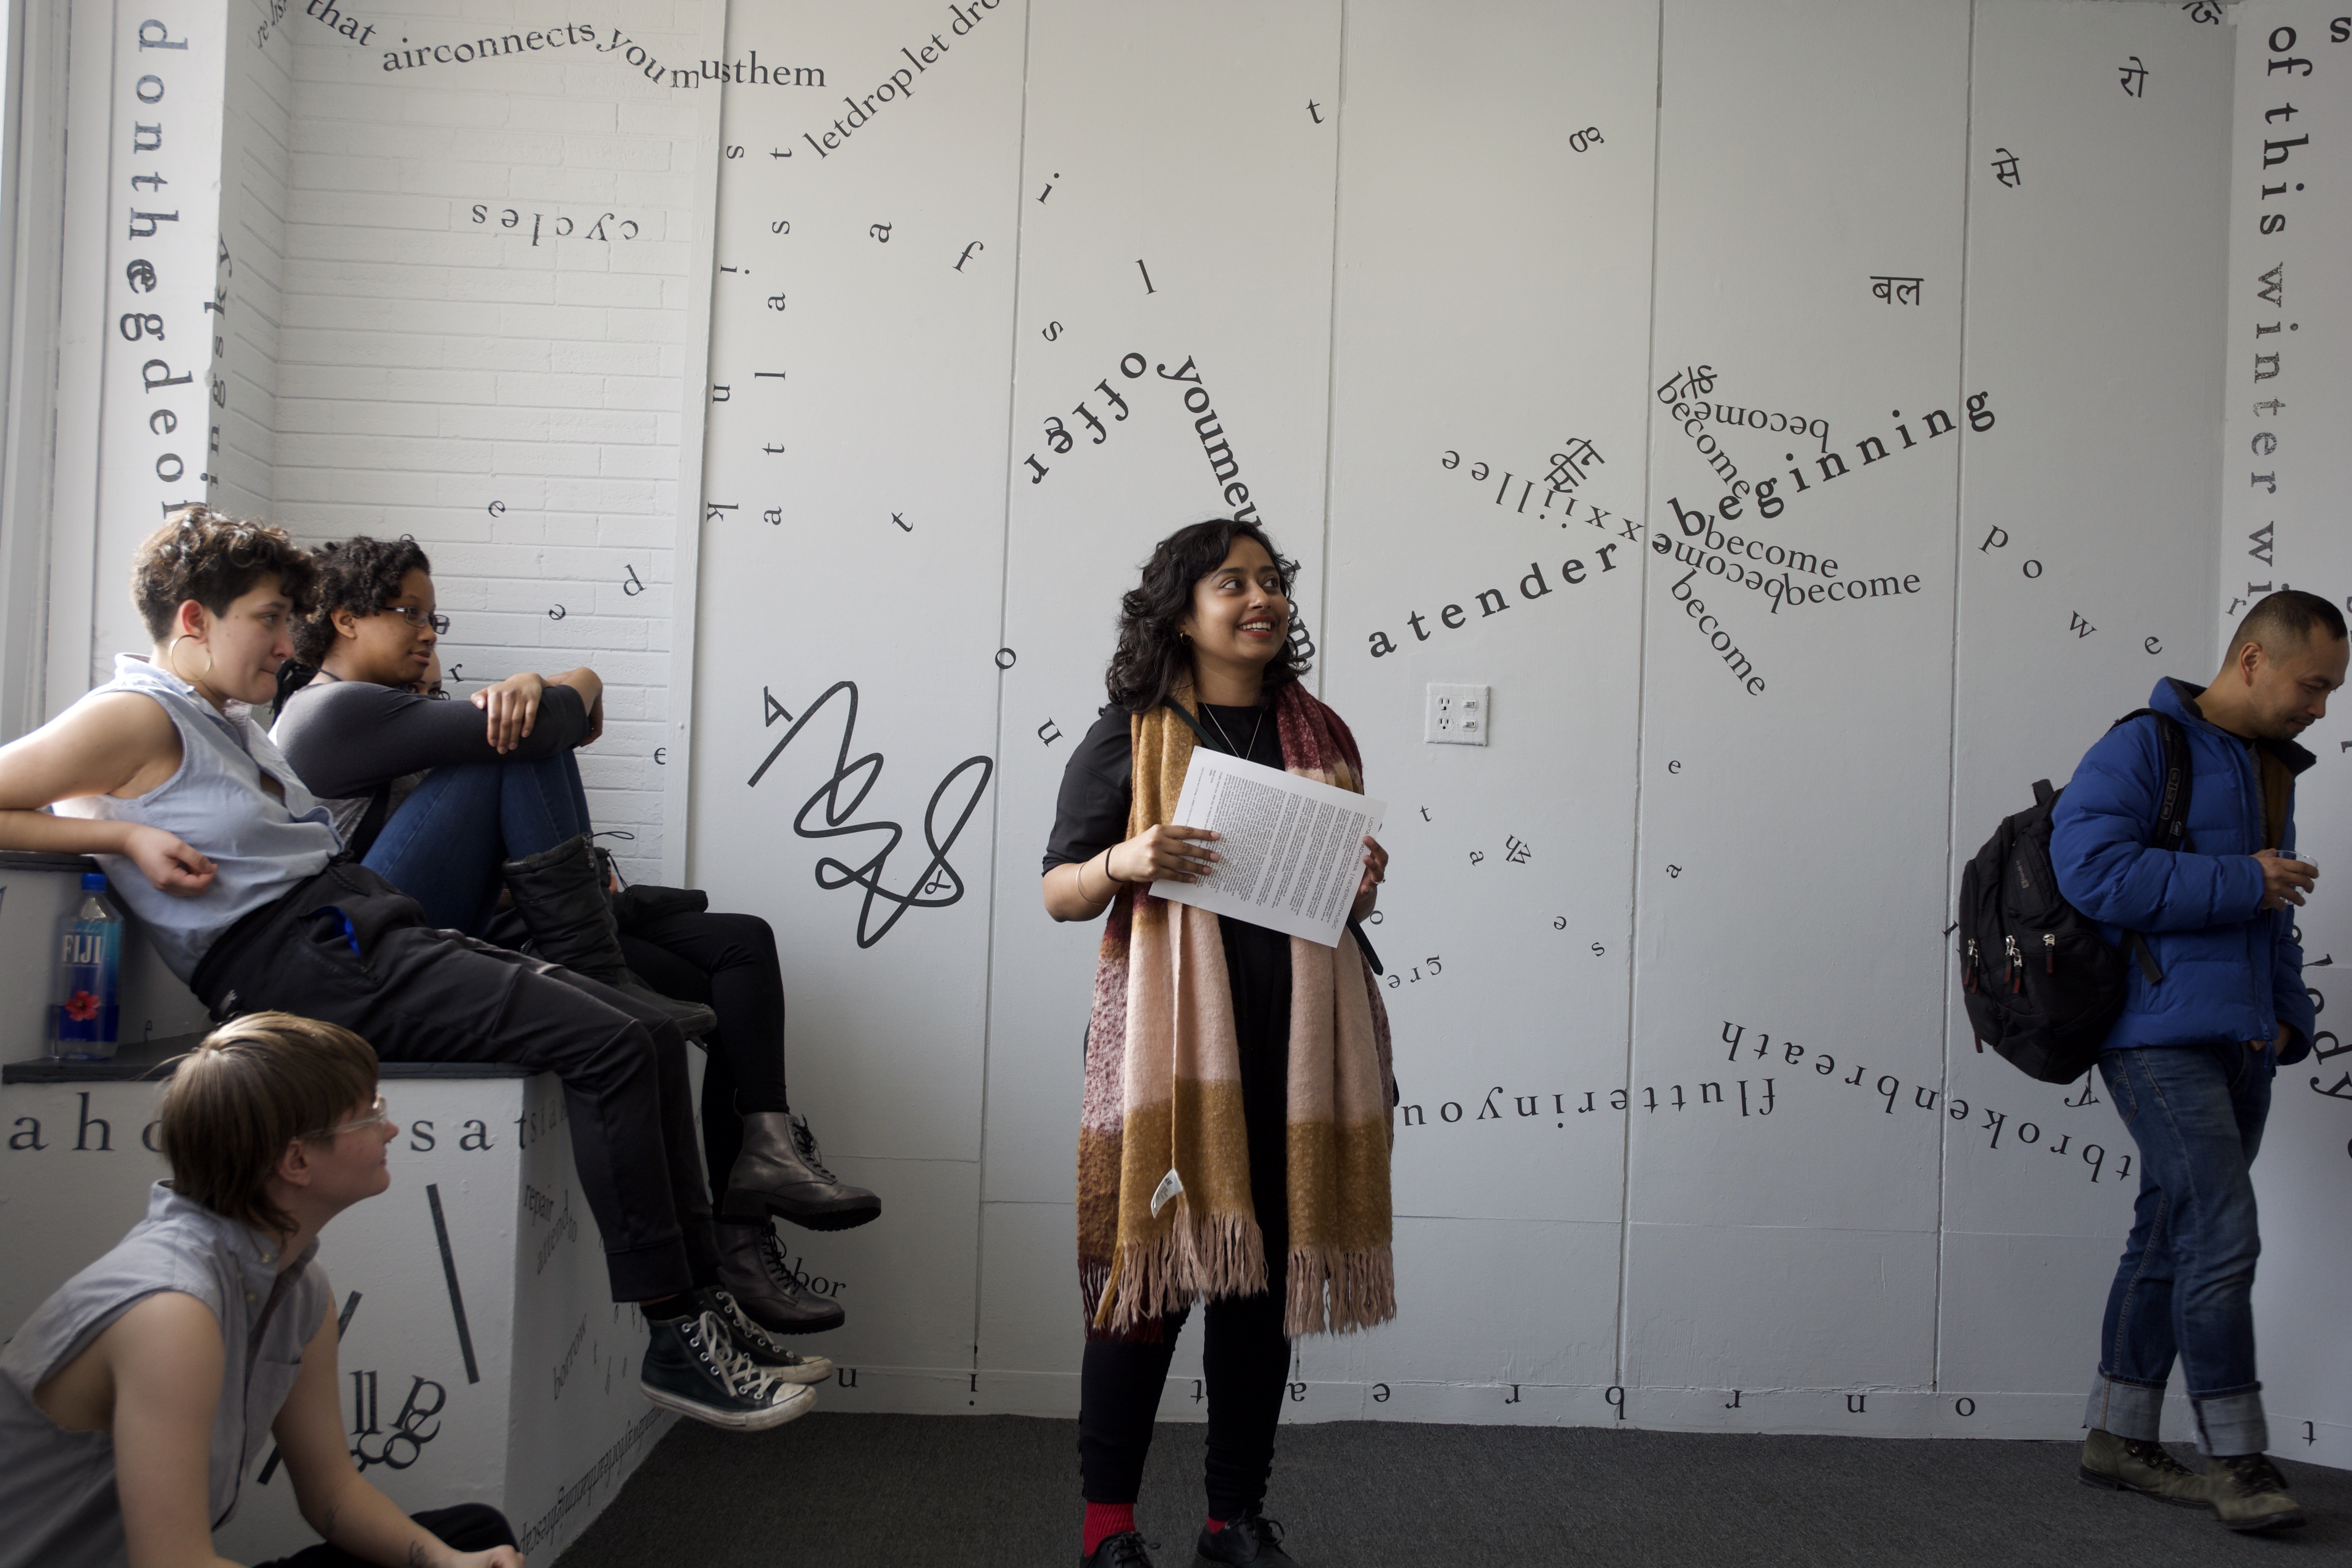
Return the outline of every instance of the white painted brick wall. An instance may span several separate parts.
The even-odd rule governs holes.
[[[376,32],[364,48],[323,29],[294,3],[285,22],[294,58],[272,514],[307,539],[412,533],[432,554],[442,609],[453,618],[444,665],[463,669],[458,692],[518,670],[593,666],[606,680],[606,735],[581,758],[597,825],[637,836],[614,847],[631,878],[654,877],[662,855],[663,775],[652,759],[669,718],[673,542],[676,535],[693,258],[697,92],[655,85],[614,54],[586,47],[384,71],[385,47],[460,42],[545,24],[506,0],[412,0],[362,11]],[[628,0],[591,18],[604,42],[617,26],[667,63],[719,55],[719,40],[700,37],[702,6]],[[583,237],[602,217],[608,241]]]
[[[276,450],[278,338],[281,329],[294,49],[281,24],[261,39],[233,9],[227,32],[220,237],[231,255],[226,316],[205,316],[224,346],[214,371],[227,379],[226,403],[211,408],[211,419],[220,427],[218,448],[206,454],[212,504],[233,514],[270,517]]]

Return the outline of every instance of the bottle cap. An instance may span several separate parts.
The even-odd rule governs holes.
[[[83,891],[103,892],[107,889],[108,884],[106,875],[99,872],[84,872],[81,877],[80,886]]]

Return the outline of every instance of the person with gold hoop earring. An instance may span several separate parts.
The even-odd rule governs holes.
[[[247,710],[269,700],[291,648],[290,622],[313,598],[316,567],[284,531],[188,506],[143,542],[133,559],[131,593],[152,642],[152,657],[120,655],[113,679],[30,734],[0,748],[0,847],[94,855],[162,958],[217,1019],[268,1009],[343,1026],[390,1060],[496,1062],[555,1073],[563,1081],[576,1170],[602,1239],[613,1300],[642,1307],[650,1338],[637,1360],[640,1386],[650,1403],[730,1430],[762,1430],[795,1418],[813,1405],[806,1363],[750,1319],[720,1280],[711,1213],[700,1172],[685,1038],[667,1011],[569,971],[426,925],[420,906],[347,854],[331,816]],[[199,685],[175,672],[183,641],[202,641],[210,658]]]

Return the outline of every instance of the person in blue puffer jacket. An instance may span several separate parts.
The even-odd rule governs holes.
[[[2250,1171],[2268,1112],[2274,1069],[2310,1053],[2315,1018],[2292,913],[2315,884],[2316,868],[2294,858],[2294,779],[2315,759],[2292,739],[2319,719],[2347,672],[2347,623],[2329,601],[2289,590],[2262,598],[2241,622],[2221,671],[2208,688],[2159,680],[2147,706],[2178,721],[2187,736],[2191,777],[2187,841],[2179,852],[2151,847],[2166,773],[2158,724],[2145,718],[2116,726],[2085,754],[2053,812],[2051,851],[2061,893],[2116,946],[2140,932],[2162,977],[2152,984],[2132,965],[2126,1005],[2099,1054],[2098,1068],[2141,1155],[2134,1225],[2108,1297],[2079,1474],[2085,1482],[2214,1510],[2221,1522],[2241,1531],[2302,1525],[2305,1517],[2271,1460],[2255,1361],[2251,1290],[2261,1244]],[[2158,1442],[2160,1408],[2176,1353],[2196,1413],[2200,1448],[2214,1461],[2201,1475],[2179,1463]]]

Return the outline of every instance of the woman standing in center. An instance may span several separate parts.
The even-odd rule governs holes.
[[[1132,1511],[1174,1344],[1195,1298],[1204,1300],[1208,1518],[1196,1547],[1199,1564],[1292,1564],[1263,1506],[1293,1336],[1370,1327],[1395,1314],[1388,1176],[1392,1088],[1386,1014],[1352,929],[1335,949],[1151,896],[1149,883],[1214,877],[1216,835],[1172,822],[1192,751],[1198,744],[1360,794],[1362,763],[1348,727],[1302,686],[1286,594],[1293,571],[1256,524],[1222,519],[1186,526],[1160,543],[1123,605],[1107,681],[1111,701],[1066,764],[1042,890],[1055,921],[1090,921],[1108,910],[1088,1033],[1078,1163],[1078,1258],[1087,1324],[1081,1391],[1082,1568],[1150,1568]],[[1388,855],[1368,837],[1350,927],[1371,910]]]

